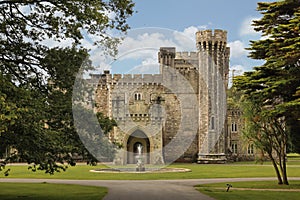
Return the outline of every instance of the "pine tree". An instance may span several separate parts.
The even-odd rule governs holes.
[[[243,98],[247,101],[260,107],[253,118],[251,123],[258,122],[260,133],[264,132],[269,137],[266,137],[269,142],[261,145],[264,147],[272,145],[272,153],[277,151],[277,156],[274,165],[278,166],[281,172],[282,180],[278,179],[278,183],[288,184],[286,168],[286,151],[287,143],[291,136],[299,133],[299,131],[294,131],[295,127],[299,127],[300,111],[300,68],[300,1],[298,0],[285,0],[268,3],[258,3],[258,11],[263,15],[262,18],[253,22],[254,29],[262,33],[263,38],[256,41],[251,41],[250,54],[250,58],[263,60],[266,62],[261,66],[255,67],[253,71],[245,73],[243,77],[240,77],[235,80],[235,85],[238,89],[243,91],[245,94]],[[262,119],[257,121],[255,116]]]

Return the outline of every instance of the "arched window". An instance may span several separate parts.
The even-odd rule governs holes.
[[[142,100],[142,95],[139,93],[135,93],[134,95],[134,99],[137,101]]]
[[[234,122],[231,124],[231,131],[233,132],[237,132],[237,124],[238,123]]]
[[[232,141],[231,148],[233,154],[237,154],[238,152],[238,146],[237,141]]]
[[[254,145],[253,144],[249,144],[247,149],[247,153],[250,155],[253,155],[254,153]]]

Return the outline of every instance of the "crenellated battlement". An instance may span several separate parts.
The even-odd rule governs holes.
[[[160,57],[168,56],[175,57],[176,51],[175,47],[160,47],[159,56]]]
[[[189,60],[194,59],[198,59],[198,53],[196,52],[176,52],[176,56],[175,59],[184,59]]]
[[[140,142],[145,148],[142,152],[150,156],[144,160],[152,164],[160,164],[173,159],[174,151],[180,151],[181,158],[189,161],[197,155],[200,162],[212,162],[219,159],[215,155],[225,155],[230,150],[229,138],[225,131],[232,121],[226,124],[226,93],[228,78],[230,49],[227,45],[227,31],[216,29],[218,30],[202,30],[195,33],[197,50],[193,52],[184,51],[176,53],[176,47],[160,47],[158,54],[159,74],[113,74],[109,70],[105,70],[101,73],[90,74],[91,78],[87,80],[94,92],[88,94],[87,101],[94,110],[116,120],[118,124],[109,134],[109,139],[122,145],[122,149],[127,150],[129,154],[118,153],[114,162],[121,164],[136,164],[136,159],[134,155],[136,142]],[[164,152],[158,152],[171,142],[181,130],[184,137],[195,133],[194,141],[189,142],[189,146],[183,154],[180,146],[176,144],[174,148],[170,149],[165,148]],[[125,62],[123,67],[127,68],[129,63]],[[153,133],[159,133],[154,136]]]
[[[218,29],[217,29],[213,31],[211,30],[204,30],[196,32],[196,36],[197,48],[199,51],[212,50],[218,50],[221,52],[225,52],[227,43],[227,31]]]
[[[158,84],[162,83],[162,75],[160,74],[102,74],[103,76],[101,77],[105,77],[105,82],[108,84],[127,85],[130,84],[150,84],[154,83],[160,85]]]
[[[217,29],[213,31],[211,30],[203,30],[196,32],[196,40],[197,42],[210,41],[214,41],[227,42],[227,31],[218,29]]]

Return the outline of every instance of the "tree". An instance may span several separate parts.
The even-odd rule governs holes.
[[[0,111],[1,109],[0,116],[0,134],[6,131],[7,131],[8,127],[7,126],[14,123],[17,118],[16,111],[16,106],[15,104],[11,102],[7,102],[7,92],[13,88],[14,86],[10,83],[7,81],[7,77],[4,77],[1,73],[0,75],[0,85],[3,86],[5,85],[7,87],[1,87],[0,92]]]
[[[107,135],[113,128],[113,127],[117,126],[117,124],[115,120],[111,119],[108,117],[104,116],[104,114],[100,112],[96,113],[97,118],[102,129],[105,135]]]
[[[119,39],[109,36],[108,32],[113,29],[124,33],[129,28],[125,20],[133,13],[133,4],[131,0],[90,1],[86,0],[57,1],[47,0],[43,1],[35,0],[25,1],[14,0],[10,1],[0,1],[0,79],[1,83],[0,94],[0,112],[1,148],[8,145],[12,146],[18,150],[18,159],[35,164],[33,170],[39,169],[51,174],[58,171],[67,169],[58,163],[67,162],[74,165],[70,153],[84,149],[74,128],[72,117],[72,89],[76,75],[83,61],[88,58],[88,52],[80,44],[81,39],[87,34],[95,35],[98,39],[95,44],[104,48],[105,52],[114,56]],[[71,47],[63,48],[51,48],[42,43],[47,39],[61,41],[69,38],[73,43]]]
[[[251,41],[250,54],[249,56],[254,59],[261,59],[266,61],[262,66],[255,67],[253,71],[245,73],[243,77],[237,78],[234,83],[238,90],[242,90],[245,93],[244,100],[258,107],[260,109],[253,110],[252,117],[249,118],[253,129],[247,129],[255,134],[253,138],[258,142],[262,136],[269,143],[261,142],[261,148],[269,151],[268,154],[276,151],[277,155],[274,165],[276,171],[275,164],[279,166],[283,180],[278,179],[278,184],[288,184],[285,159],[286,159],[286,147],[290,135],[300,134],[291,130],[296,126],[292,122],[299,124],[300,114],[300,100],[299,96],[300,82],[300,54],[299,50],[300,44],[300,2],[297,0],[286,0],[269,3],[258,3],[258,9],[264,17],[253,22],[256,31],[260,31],[265,38],[255,41]],[[268,148],[272,148],[272,152]]]
[[[275,170],[278,181],[278,184],[288,184],[286,164],[286,149],[289,137],[289,132],[286,128],[286,124],[283,117],[275,116],[272,113],[273,108],[265,105],[263,100],[256,98],[252,99],[248,96],[241,96],[241,100],[240,107],[243,112],[243,116],[244,126],[242,131],[243,135],[247,142],[250,142],[254,144],[256,148],[267,154],[270,159]],[[240,77],[237,82],[241,80],[244,77]]]
[[[95,43],[105,48],[110,53],[116,53],[116,46],[119,40],[110,36],[108,32],[110,29],[124,32],[129,28],[125,21],[133,12],[133,4],[131,0],[111,0],[105,1],[98,0],[94,1],[84,0],[59,1],[45,0],[31,0],[25,1],[14,0],[10,1],[0,1],[0,33],[1,37],[0,42],[0,72],[7,74],[11,74],[14,80],[18,80],[18,82],[26,82],[34,76],[36,80],[34,85],[38,86],[45,82],[43,74],[50,69],[43,67],[40,63],[49,48],[41,42],[49,38],[53,40],[60,41],[67,39],[71,39],[75,45],[79,45],[81,40],[86,34],[96,35],[98,39]]]
[[[73,106],[74,115],[77,131],[79,135],[81,140],[90,153],[87,156],[89,163],[94,163],[97,161],[107,161],[112,162],[116,152],[115,144],[111,142],[107,136],[108,132],[107,131],[112,129],[116,124],[114,120],[110,120],[108,117],[104,117],[103,113],[96,113],[96,118],[92,109],[87,109],[79,104]],[[106,120],[105,124],[102,123]]]
[[[86,50],[82,49],[78,51],[74,48],[56,48],[50,50],[41,64],[46,65],[50,70],[50,77],[47,87],[48,94],[41,92],[37,89],[33,89],[25,85],[16,87],[12,84],[12,91],[6,93],[10,94],[8,101],[14,103],[15,107],[19,108],[18,119],[6,127],[5,133],[0,136],[0,146],[5,148],[10,147],[17,149],[17,154],[7,159],[14,161],[18,160],[25,161],[34,166],[29,168],[34,171],[39,170],[43,170],[47,173],[53,174],[55,172],[64,171],[68,167],[63,163],[76,164],[72,155],[75,153],[83,156],[87,159],[94,163],[97,159],[85,148],[81,141],[74,126],[72,102],[72,91],[75,79],[76,72],[81,68],[81,63],[86,59],[87,55]],[[93,140],[94,148],[92,153],[96,155],[106,156],[108,160],[112,160],[114,153],[114,146],[105,139],[102,135],[97,133]],[[88,129],[92,124],[99,123],[105,135],[112,130],[112,127],[116,125],[115,121],[103,116],[101,113],[97,113],[98,121],[89,123],[87,128],[83,130],[87,135],[96,132]],[[86,118],[85,113],[94,114],[82,107],[79,113]],[[87,69],[90,69],[90,65],[86,65]],[[67,71],[63,66],[68,66]],[[47,62],[49,58],[53,62]],[[18,99],[21,95],[22,100]]]

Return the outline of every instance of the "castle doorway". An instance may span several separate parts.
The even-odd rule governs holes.
[[[127,164],[136,164],[137,162],[137,158],[139,154],[139,148],[141,148],[141,154],[143,158],[144,163],[146,164],[150,163],[149,153],[150,151],[150,143],[149,139],[146,134],[143,131],[139,130],[135,130],[129,137],[127,143]]]

